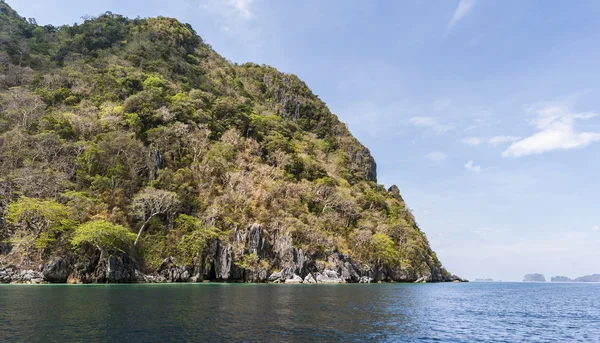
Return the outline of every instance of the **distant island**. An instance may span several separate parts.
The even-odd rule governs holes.
[[[481,278],[477,279],[474,279],[473,282],[495,282],[495,280],[490,278]]]
[[[546,282],[544,275],[535,273],[533,274],[528,274],[524,276],[523,282]]]
[[[600,282],[600,274],[594,274],[592,275],[588,275],[580,277],[573,279],[567,278],[569,277],[561,276],[551,277],[551,282]]]

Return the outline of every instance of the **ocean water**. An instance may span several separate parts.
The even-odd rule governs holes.
[[[278,285],[256,284],[160,284],[138,285],[0,285],[0,342],[164,342],[171,341],[194,342],[600,342],[600,284],[474,283],[462,284]]]

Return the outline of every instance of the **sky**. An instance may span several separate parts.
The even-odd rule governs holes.
[[[36,18],[39,24],[70,24],[81,21],[81,17],[110,11],[132,17],[169,16],[191,24],[201,37],[223,56],[235,63],[252,62],[271,65],[284,72],[297,74],[371,151],[378,162],[378,182],[388,186],[396,184],[446,269],[462,277],[520,281],[527,272],[574,277],[600,272],[600,181],[600,64],[600,2],[593,0],[568,1],[520,0],[415,0],[393,1],[315,0],[293,1],[259,0],[6,0],[23,16]]]

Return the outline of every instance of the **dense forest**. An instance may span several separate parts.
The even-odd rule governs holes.
[[[130,19],[108,12],[71,26],[38,25],[35,20],[22,17],[0,0],[0,270],[11,271],[0,275],[0,282],[29,281],[40,278],[50,282],[239,281],[306,282],[443,281],[456,280],[442,266],[395,185],[388,190],[377,184],[375,160],[316,95],[296,75],[284,74],[271,67],[250,63],[235,65],[219,55],[188,25],[167,17]]]

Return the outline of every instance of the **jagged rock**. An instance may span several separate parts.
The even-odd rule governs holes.
[[[217,280],[225,281],[230,280],[240,280],[242,276],[242,271],[238,270],[234,262],[234,255],[232,246],[227,242],[223,247],[221,243],[218,246],[217,253],[217,257],[215,267],[215,274]]]
[[[157,274],[165,280],[165,282],[188,282],[192,281],[197,282],[200,276],[198,274],[191,276],[195,273],[193,268],[189,268],[185,266],[178,266],[174,258],[172,257],[167,257],[161,264],[157,270]]]
[[[246,238],[247,250],[249,254],[254,254],[260,258],[264,258],[266,254],[267,246],[264,235],[264,230],[260,224],[255,223],[250,226],[247,233]]]
[[[282,273],[280,272],[274,272],[268,277],[268,281],[271,282],[280,281],[282,278]]]
[[[303,283],[312,284],[317,283],[317,282],[311,273],[307,274],[303,281]]]
[[[344,280],[340,278],[336,272],[332,270],[327,270],[327,269],[320,273],[316,273],[315,278],[318,284],[319,283],[344,283]]]
[[[359,279],[359,283],[371,283],[375,280],[374,279],[368,276],[363,276]]]
[[[41,272],[29,269],[27,270],[21,270],[15,267],[9,267],[4,267],[4,268],[0,270],[0,283],[8,283],[19,284],[24,283],[28,284],[33,283],[39,283],[43,282],[43,277]]]
[[[464,279],[461,278],[455,275],[450,275],[450,276],[442,281],[447,282],[457,282],[455,283],[469,282],[468,280]]]
[[[127,255],[124,254],[119,256],[110,255],[107,260],[105,275],[105,279],[107,283],[135,283],[144,282],[143,275],[140,277],[141,273],[138,269],[137,263]]]
[[[302,250],[293,246],[291,237],[289,232],[278,236],[273,245],[273,251],[276,257],[274,262],[275,266],[281,267],[283,271],[291,275],[293,274],[297,274],[301,276],[316,270],[314,266],[314,260],[306,256]]]
[[[403,202],[404,202],[404,200],[401,195],[400,192],[399,188],[395,185],[393,185],[388,189],[388,193],[389,193],[395,198]]]
[[[344,282],[359,282],[362,273],[361,269],[359,265],[355,264],[349,256],[335,253],[329,256],[328,261],[332,266],[333,265],[337,273]]]
[[[72,271],[73,265],[72,258],[64,257],[59,257],[45,264],[42,269],[42,272],[44,280],[53,283],[65,283]]]
[[[293,278],[286,279],[285,282],[286,283],[296,284],[303,283],[303,279],[299,276],[295,274],[291,277]]]
[[[423,276],[419,278],[413,283],[426,283],[427,281],[427,277],[425,276]]]

